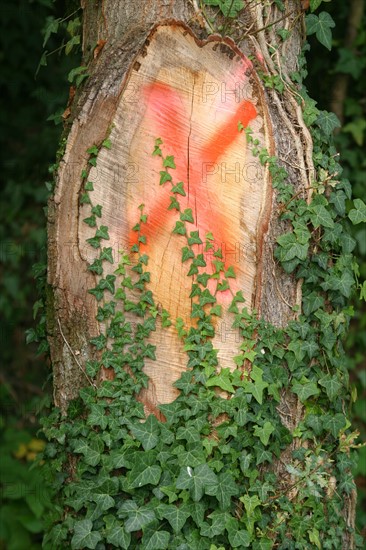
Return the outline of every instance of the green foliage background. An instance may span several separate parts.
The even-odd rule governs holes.
[[[35,78],[37,67],[44,51],[42,31],[49,16],[62,18],[76,10],[75,6],[50,0],[21,0],[7,3],[2,8],[0,44],[2,104],[1,121],[3,129],[0,150],[3,182],[0,223],[0,272],[2,291],[0,295],[1,323],[0,331],[2,360],[0,396],[3,410],[0,422],[0,451],[3,457],[0,468],[2,509],[1,514],[0,549],[41,548],[44,513],[50,505],[48,489],[43,485],[36,468],[30,469],[35,456],[43,447],[41,436],[37,436],[37,411],[50,401],[52,388],[49,365],[45,354],[36,355],[37,344],[26,345],[25,331],[33,324],[33,305],[38,298],[32,270],[32,264],[38,264],[37,272],[45,261],[45,222],[44,211],[48,193],[49,165],[53,163],[62,127],[46,121],[51,115],[62,112],[66,104],[69,84],[67,80],[70,69],[78,65],[78,56],[65,56],[64,47],[47,57],[47,67],[42,67]],[[353,50],[344,49],[349,4],[339,0],[333,0],[324,5],[337,24],[333,32],[333,47],[330,53],[313,36],[309,37],[311,48],[308,54],[308,92],[318,103],[319,109],[329,109],[331,93],[339,73],[348,74],[350,79],[345,105],[345,122],[336,139],[345,171],[353,187],[354,196],[365,199],[366,159],[364,152],[366,136],[366,100],[364,94],[366,58],[366,15]],[[366,441],[366,306],[357,300],[355,304],[356,312],[347,344],[352,381],[357,387],[359,399],[354,408],[354,423]],[[359,464],[355,473],[359,489],[358,523],[360,530],[366,523],[366,447],[360,450]],[[362,280],[366,278],[366,232],[365,223],[354,227]],[[48,51],[56,50],[70,39],[62,25],[47,44]],[[36,336],[30,331],[27,338],[31,340]]]

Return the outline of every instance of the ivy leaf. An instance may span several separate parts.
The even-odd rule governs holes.
[[[322,205],[314,205],[309,207],[310,213],[310,218],[314,228],[318,228],[320,226],[326,227],[332,229],[334,226],[334,222],[328,210]]]
[[[297,394],[301,402],[304,403],[310,396],[317,395],[321,392],[317,386],[316,382],[312,382],[304,377],[301,381],[296,381],[292,386],[292,391]]]
[[[357,198],[355,199],[354,200],[354,208],[350,210],[348,216],[352,223],[355,225],[366,222],[366,205],[361,199]]]
[[[83,548],[95,549],[98,543],[102,538],[102,537],[99,531],[92,531],[93,523],[90,519],[86,519],[75,523],[74,530],[74,534],[71,541],[71,548],[74,549],[85,549]]]
[[[209,483],[206,487],[206,494],[211,495],[216,497],[219,503],[221,509],[225,510],[230,508],[231,501],[231,497],[238,495],[238,488],[236,484],[232,475],[228,471],[223,473],[219,474],[217,483],[210,485]]]
[[[334,415],[325,415],[324,421],[323,423],[324,429],[329,430],[334,437],[337,438],[341,429],[345,427],[347,420],[343,413],[338,413],[333,416]]]
[[[272,423],[268,421],[267,420],[261,428],[259,425],[254,425],[254,435],[260,439],[264,446],[267,446],[271,435],[275,429]]]
[[[323,0],[310,0],[310,6],[311,12],[317,11],[316,10],[321,4]]]
[[[229,531],[228,536],[231,547],[235,548],[240,547],[250,547],[252,539],[251,535],[248,531],[241,529],[237,529],[239,530],[235,530]]]
[[[168,181],[172,181],[172,176],[166,171],[160,171],[160,179],[159,184],[162,185]]]
[[[281,262],[285,262],[297,258],[301,260],[305,260],[307,256],[309,245],[306,241],[303,245],[299,240],[296,235],[292,233],[286,233],[277,238],[277,242],[280,246],[276,250],[276,256]]]
[[[272,454],[269,450],[264,449],[262,445],[259,445],[254,448],[256,451],[256,464],[257,466],[265,462],[272,463]]]
[[[115,501],[111,495],[103,493],[105,494],[94,494],[93,497],[93,501],[96,502],[99,512],[103,512],[109,509],[115,505]]]
[[[229,513],[216,510],[206,517],[212,520],[211,525],[206,521],[202,523],[200,531],[201,536],[206,537],[211,539],[223,533],[225,529],[226,522],[230,519]]]
[[[131,431],[137,440],[138,439],[142,443],[143,447],[146,451],[153,449],[157,444],[159,440],[160,429],[158,422],[156,418],[153,414],[150,414],[145,423],[137,423],[134,425],[130,426]]]
[[[325,12],[321,12],[318,16],[311,14],[306,16],[306,25],[307,35],[311,35],[315,33],[317,38],[321,44],[325,46],[329,50],[331,50],[332,42],[332,35],[331,28],[335,28],[335,23],[329,13]]]
[[[250,376],[253,382],[246,382],[244,386],[244,392],[251,393],[258,403],[262,405],[263,399],[263,393],[264,389],[268,387],[268,383],[262,380],[263,375],[263,371],[258,367],[254,365],[251,371]]]
[[[178,182],[174,187],[173,185],[172,190],[171,188],[172,193],[179,194],[183,196],[186,196],[186,193],[183,186],[184,186],[183,182]]]
[[[96,466],[100,461],[101,457],[100,452],[92,448],[87,444],[85,440],[81,439],[82,440],[72,440],[73,445],[73,449],[75,453],[79,453],[84,455],[84,459],[87,464],[91,466]]]
[[[211,470],[207,464],[203,464],[193,468],[189,467],[182,468],[176,482],[176,487],[179,489],[189,489],[193,501],[197,502],[201,500],[207,486],[211,486],[217,483],[218,480],[216,474]]]
[[[245,495],[239,499],[244,505],[247,515],[249,518],[253,516],[256,508],[261,505],[261,502],[258,496],[259,495],[248,496],[250,495]]]
[[[235,270],[234,270],[233,266],[230,266],[225,272],[224,274],[226,278],[236,278]]]
[[[122,548],[126,550],[130,549],[131,534],[126,532],[122,524],[117,524],[107,530],[107,542],[117,548]],[[116,521],[115,518],[112,519]]]
[[[180,221],[177,221],[175,226],[172,232],[173,233],[182,235],[186,235],[186,228],[184,222]]]
[[[109,240],[110,236],[109,238],[108,228],[107,226],[101,225],[99,229],[97,229],[95,236],[95,237],[104,239]]]
[[[162,510],[161,514],[163,518],[167,519],[172,528],[175,533],[179,533],[182,529],[188,518],[191,515],[189,511],[182,506],[166,505],[162,505]]]
[[[323,420],[320,415],[310,414],[306,416],[305,421],[306,426],[309,428],[318,436],[322,433],[323,429]]]
[[[311,292],[311,293],[303,297],[303,307],[304,315],[308,317],[310,314],[322,307],[323,307],[324,303],[324,298],[314,291]]]
[[[302,348],[303,350],[308,356],[311,359],[316,356],[317,353],[319,349],[319,347],[315,340],[308,340],[303,342],[302,343]]]
[[[257,541],[254,541],[253,548],[253,550],[271,550],[273,547],[274,542],[270,539],[266,538],[262,538]]]
[[[190,236],[188,239],[188,243],[189,245],[198,244],[202,244],[202,241],[199,236],[199,232],[197,231],[192,231],[194,232],[190,232]]]
[[[180,209],[180,205],[176,198],[174,196],[170,196],[170,204],[168,208],[168,210],[176,209],[178,212]]]
[[[128,500],[123,502],[118,511],[118,517],[127,517],[124,526],[126,532],[128,533],[141,530],[142,529],[155,520],[156,516],[154,511],[146,506],[138,507],[135,501]]]
[[[171,536],[169,532],[161,530],[157,530],[147,541],[144,535],[143,540],[143,550],[166,550],[169,546],[170,536]]]
[[[100,254],[100,255],[99,259],[107,261],[112,264],[114,264],[112,247],[106,247],[108,248],[103,248]]]
[[[174,159],[174,156],[170,155],[171,156],[168,156],[164,159],[163,164],[164,167],[168,167],[173,169],[177,168],[176,167]]]
[[[104,408],[101,405],[97,404],[91,404],[90,407],[90,413],[87,419],[87,424],[90,426],[100,426],[101,430],[105,430],[108,424],[108,417],[106,416]]]
[[[346,200],[346,195],[343,190],[331,193],[330,201],[334,206],[338,214],[342,216],[345,214],[346,208],[345,202]]]
[[[182,262],[184,262],[188,260],[189,259],[194,258],[194,252],[188,247],[183,247],[182,252]]]
[[[238,13],[243,9],[244,5],[243,0],[205,0],[205,4],[219,7],[224,16],[233,18],[237,17]]]
[[[229,368],[223,368],[218,375],[210,377],[206,382],[207,387],[219,387],[225,391],[231,393],[235,393],[235,390],[232,384],[231,379],[231,372]]]
[[[180,219],[183,221],[187,221],[190,223],[194,223],[193,215],[192,213],[192,209],[190,208],[186,208],[180,215]]]
[[[183,426],[179,427],[176,433],[176,439],[179,440],[185,440],[189,443],[193,443],[199,441],[200,441],[200,434],[196,428],[192,426],[188,425],[187,426]]]
[[[91,214],[95,214],[97,217],[101,218],[102,214],[102,207],[101,205],[97,205],[93,207],[91,211],[93,213]]]
[[[320,111],[316,119],[316,123],[321,129],[324,133],[328,137],[333,133],[334,129],[341,126],[340,122],[338,118],[334,113],[326,111]]]
[[[58,31],[59,26],[62,20],[59,18],[56,19],[52,16],[48,16],[46,19],[46,24],[44,30],[43,28],[44,38],[42,48],[44,48],[48,41],[51,35],[52,34],[56,34]]]
[[[156,457],[157,455],[155,451],[146,451],[142,453],[137,452],[134,456],[135,460],[133,467],[127,476],[130,488],[141,487],[148,484],[154,485],[158,484],[161,476],[162,470],[160,466],[156,464]]]

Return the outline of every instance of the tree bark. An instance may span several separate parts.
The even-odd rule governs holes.
[[[214,75],[214,66],[226,57],[229,70],[233,54],[240,60],[255,59],[255,66],[269,77],[278,74],[285,90],[280,94],[273,88],[265,88],[254,69],[250,76],[251,88],[249,99],[255,103],[262,122],[255,131],[271,154],[275,154],[288,173],[295,190],[307,200],[314,176],[311,136],[303,121],[301,108],[290,84],[289,74],[297,69],[297,62],[303,42],[303,14],[300,0],[287,0],[285,14],[274,5],[266,2],[249,2],[230,29],[230,39],[209,35],[209,26],[196,1],[185,0],[175,1],[151,0],[136,7],[136,3],[127,1],[83,2],[83,54],[89,77],[74,101],[68,123],[68,134],[64,156],[61,161],[54,195],[49,205],[49,256],[48,281],[51,287],[48,328],[54,376],[54,402],[65,414],[70,400],[77,396],[79,389],[90,383],[96,384],[85,375],[85,362],[94,357],[95,352],[89,341],[103,330],[96,320],[97,302],[87,290],[95,287],[95,277],[87,268],[87,262],[92,259],[84,242],[90,235],[81,221],[86,215],[79,201],[81,190],[81,173],[88,165],[88,148],[102,143],[110,130],[112,140],[118,137],[124,145],[119,151],[105,150],[98,158],[98,168],[94,170],[95,195],[103,206],[103,223],[109,227],[111,243],[115,252],[122,243],[128,245],[127,228],[133,217],[131,210],[135,202],[128,203],[128,164],[132,157],[123,153],[135,137],[131,129],[143,127],[139,109],[126,104],[136,90],[139,98],[139,69],[152,67],[143,60],[157,54],[160,40],[170,39],[187,51],[208,51],[212,57],[209,75]],[[249,285],[244,276],[237,279],[244,289],[248,307],[256,309],[265,320],[278,327],[284,327],[299,315],[301,304],[301,282],[286,273],[275,263],[273,254],[276,238],[287,229],[286,223],[279,220],[268,171],[260,167],[261,181],[257,178],[253,184],[255,189],[263,185],[257,197],[252,196],[253,203],[259,202],[259,213],[248,232],[242,226],[241,241],[250,233],[255,238],[247,241],[252,272]],[[173,401],[176,390],[171,385],[185,367],[179,346],[171,332],[163,340],[156,341],[160,372],[154,375],[154,362],[147,363],[146,371],[151,381],[149,390],[140,396],[147,412],[157,412],[157,404]],[[297,399],[284,394],[279,410],[283,423],[291,430],[295,429],[303,415],[303,407]],[[348,527],[352,527],[354,522],[353,500],[344,503]],[[167,306],[175,317],[180,307],[188,308],[184,316],[189,314],[189,304],[183,299]],[[280,29],[291,30],[291,37],[283,43],[275,32]],[[143,198],[148,192],[140,179],[134,191]],[[154,289],[166,300],[167,279]],[[286,452],[287,460],[300,441],[295,439]],[[345,534],[344,548],[352,548],[351,537]],[[225,337],[215,344],[225,353]],[[172,367],[166,357],[168,349],[174,358]],[[118,163],[121,170],[113,181],[113,171]],[[138,122],[126,120],[129,112],[138,118]],[[157,254],[154,260],[157,271],[162,258]],[[252,194],[243,182],[243,193]],[[245,260],[238,268],[245,271]],[[143,156],[139,145],[135,152]],[[280,462],[274,467],[281,473]],[[121,220],[115,213],[121,209]],[[146,171],[142,160],[141,173]],[[150,152],[153,143],[146,146]],[[259,166],[253,158],[254,168]],[[219,69],[215,79],[220,79]]]

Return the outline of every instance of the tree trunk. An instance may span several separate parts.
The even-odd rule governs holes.
[[[101,2],[83,2],[83,55],[89,77],[77,93],[68,120],[68,137],[58,173],[55,194],[49,205],[49,283],[52,289],[49,307],[48,326],[54,377],[54,402],[66,415],[69,403],[85,385],[97,386],[116,375],[108,364],[93,378],[86,363],[102,356],[89,341],[106,332],[104,320],[96,319],[99,303],[89,290],[97,288],[98,273],[87,268],[98,259],[100,250],[85,242],[95,234],[94,221],[84,224],[91,207],[84,192],[91,181],[93,206],[102,205],[101,227],[108,227],[108,241],[114,261],[102,277],[112,276],[118,263],[118,251],[139,244],[138,252],[148,254],[152,293],[157,305],[157,329],[149,336],[149,343],[156,348],[156,359],[147,356],[144,369],[150,384],[138,394],[147,416],[150,412],[164,421],[159,405],[172,402],[180,392],[173,384],[186,369],[185,351],[174,325],[164,328],[160,311],[167,311],[173,320],[180,316],[188,329],[198,322],[191,318],[192,301],[186,265],[181,261],[182,234],[170,235],[177,219],[175,210],[167,211],[170,198],[165,186],[159,186],[159,172],[164,171],[159,155],[152,156],[155,140],[160,137],[163,157],[173,155],[175,167],[166,169],[176,182],[183,180],[188,193],[180,198],[181,209],[192,209],[192,231],[199,231],[201,236],[211,232],[215,242],[210,254],[222,248],[224,271],[233,265],[237,276],[231,287],[234,293],[242,290],[249,313],[255,312],[273,327],[284,328],[300,316],[302,300],[301,280],[285,272],[273,258],[277,237],[289,229],[288,223],[280,218],[269,166],[252,152],[256,139],[286,170],[295,194],[310,202],[314,177],[312,138],[303,120],[301,104],[289,77],[296,70],[303,39],[303,12],[300,0],[287,0],[285,13],[269,2],[250,2],[230,25],[224,16],[216,15],[215,26],[222,20],[223,34],[230,31],[230,39],[211,34],[210,22],[195,0],[168,1],[154,0],[137,5],[129,1],[105,0]],[[217,292],[217,303],[224,308],[212,343],[218,350],[219,366],[233,370],[233,359],[243,349],[232,326],[232,315],[228,310],[228,291]],[[285,390],[277,409],[284,426],[293,433],[304,418],[305,408],[296,395]],[[296,486],[289,492],[293,480],[283,464],[294,463],[293,452],[305,445],[296,436],[271,467],[283,479],[278,491],[287,487],[289,500],[296,499]],[[354,494],[345,497],[343,512],[348,530],[344,533],[343,548],[353,548]],[[148,240],[138,243],[139,232],[130,230],[139,220],[139,205],[143,203],[147,221],[142,231]],[[292,33],[284,42],[276,32],[282,28]],[[133,311],[126,315],[132,323],[139,321]],[[251,367],[245,359],[243,369],[249,373]],[[271,79],[280,87],[263,85]],[[254,132],[247,142],[247,126]],[[311,544],[318,546],[314,533]],[[131,253],[132,267],[137,256]],[[222,386],[219,395],[227,395]]]

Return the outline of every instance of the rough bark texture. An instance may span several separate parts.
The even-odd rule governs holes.
[[[136,4],[127,0],[104,0],[104,2],[84,2],[83,46],[89,77],[74,103],[69,121],[70,127],[65,153],[60,166],[55,194],[49,205],[49,266],[48,279],[53,291],[49,326],[51,353],[54,372],[55,402],[64,412],[70,399],[76,397],[79,388],[89,383],[83,371],[86,360],[92,357],[93,351],[88,339],[99,334],[100,327],[95,319],[97,305],[95,299],[87,291],[95,286],[94,276],[87,270],[84,240],[87,235],[81,221],[84,216],[79,204],[81,182],[80,173],[87,163],[87,148],[102,142],[115,118],[135,67],[142,63],[146,42],[156,25],[174,21],[189,28],[191,37],[195,36],[196,44],[208,38],[207,24],[195,2],[187,0],[152,0],[144,2],[136,8]],[[311,139],[302,119],[301,109],[290,88],[288,75],[296,69],[303,36],[303,16],[300,0],[287,0],[286,5],[286,18],[276,7],[265,2],[250,2],[231,29],[231,38],[238,54],[257,57],[257,67],[266,75],[280,74],[286,91],[280,95],[273,89],[264,88],[258,78],[254,75],[256,101],[266,122],[264,145],[272,149],[288,172],[297,192],[308,198],[308,189],[313,178],[312,147]],[[293,306],[301,304],[301,285],[277,266],[273,258],[275,238],[286,230],[285,224],[279,221],[275,203],[267,200],[267,204],[272,203],[271,209],[266,209],[265,221],[255,222],[265,227],[266,231],[257,231],[256,254],[255,260],[257,277],[249,300],[251,307],[255,306],[266,320],[277,326],[285,326],[295,315]],[[284,424],[293,429],[302,417],[302,405],[285,394],[279,410]],[[161,398],[162,393],[152,391],[145,399],[146,410],[153,410],[159,401],[175,397],[170,393]],[[291,38],[284,42],[279,41],[275,31],[284,28],[291,30]],[[353,502],[346,503],[345,514],[349,525],[353,524]],[[110,209],[104,225],[113,226],[113,213]],[[352,542],[347,537],[343,548],[352,548]],[[108,159],[101,158],[101,166],[108,166]],[[297,439],[287,452],[289,458]],[[283,468],[280,461],[276,467],[280,473]],[[95,44],[104,45],[93,52]],[[265,186],[270,181],[265,173]],[[127,203],[123,208],[125,213],[129,210]]]

